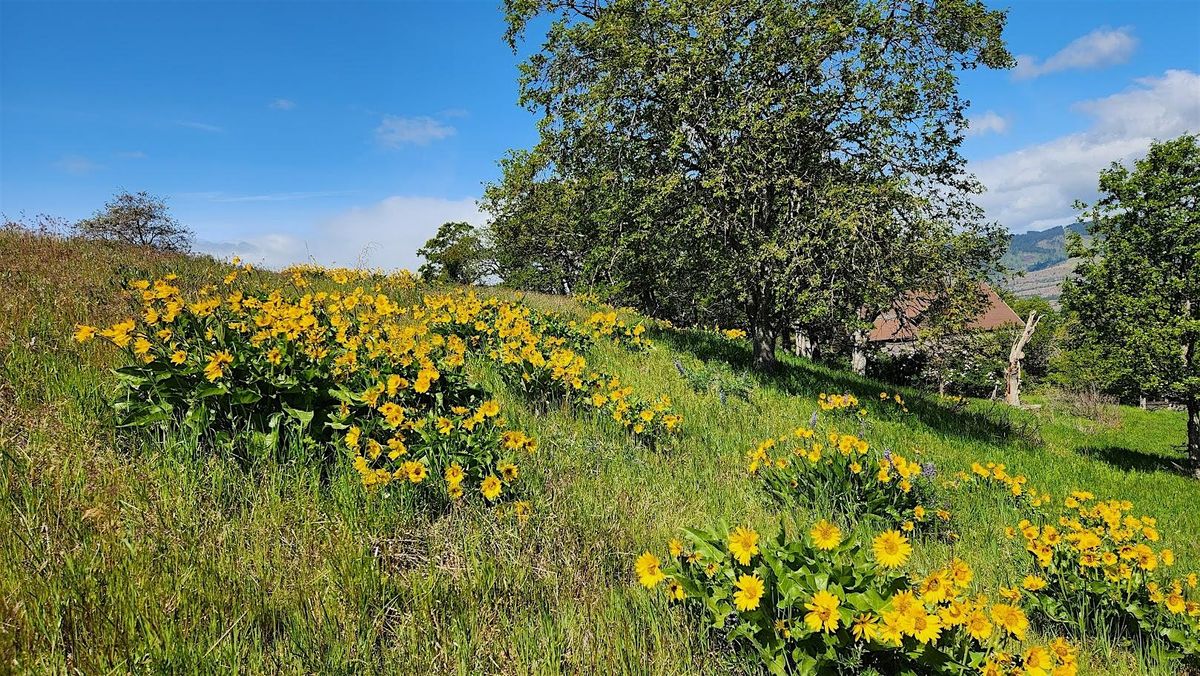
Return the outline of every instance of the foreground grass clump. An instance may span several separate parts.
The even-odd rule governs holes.
[[[173,426],[120,430],[112,404],[124,387],[113,369],[136,363],[113,346],[73,342],[75,324],[108,326],[131,318],[128,284],[177,274],[173,284],[190,297],[221,282],[235,268],[216,260],[0,231],[0,392],[0,671],[30,672],[485,673],[755,674],[762,671],[752,648],[728,641],[703,615],[641,588],[631,570],[640,552],[659,548],[690,524],[734,522],[774,540],[782,511],[807,526],[831,514],[801,503],[783,509],[769,502],[746,470],[745,452],[766,437],[784,437],[817,412],[826,423],[835,415],[817,406],[819,392],[853,394],[868,413],[865,433],[854,409],[836,414],[839,428],[914,461],[937,463],[936,481],[960,540],[914,538],[905,571],[916,581],[960,558],[974,573],[972,592],[1020,586],[1032,564],[1021,537],[1006,538],[1004,529],[1023,518],[1007,489],[941,484],[978,460],[1022,469],[1030,485],[1060,501],[1075,489],[1137,503],[1138,513],[1156,518],[1162,545],[1176,554],[1172,577],[1184,579],[1200,563],[1200,485],[1175,472],[1185,422],[1179,412],[1121,408],[1105,423],[1080,417],[1048,398],[1037,412],[972,400],[949,405],[904,389],[905,414],[883,384],[785,355],[778,372],[753,372],[747,343],[709,331],[670,329],[646,321],[653,349],[633,351],[612,339],[573,343],[591,371],[615,378],[647,403],[667,397],[684,422],[653,448],[578,391],[543,401],[530,396],[491,356],[468,346],[462,373],[499,405],[509,427],[537,440],[537,454],[522,453],[520,497],[533,506],[523,523],[510,503],[499,510],[480,495],[431,511],[402,484],[366,491],[340,436],[323,450],[282,433],[274,446],[258,435],[235,435],[227,445]],[[1087,632],[1076,640],[1079,673],[1179,674],[1182,666],[1153,645]],[[518,304],[581,326],[594,310],[560,297],[475,288],[479,298]],[[366,271],[311,271],[295,294],[368,292],[393,283]],[[694,390],[676,362],[746,383],[744,399],[716,387]],[[295,286],[293,275],[258,271],[239,275],[237,283],[262,289]],[[410,308],[458,288],[385,291],[391,302]],[[1056,638],[1025,605],[1030,624],[1021,652]],[[869,543],[874,534],[839,521],[847,542]],[[645,321],[623,312],[629,327]],[[433,471],[425,481],[445,486]]]

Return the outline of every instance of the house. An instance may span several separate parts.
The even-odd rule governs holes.
[[[903,308],[903,322],[898,312],[893,311],[885,312],[876,319],[868,337],[869,343],[874,347],[895,354],[911,352],[918,337],[921,316],[928,307],[928,301],[913,295]],[[969,331],[991,331],[1007,327],[1023,325],[1023,321],[990,285],[982,284],[981,289],[985,296],[985,308],[968,326]]]

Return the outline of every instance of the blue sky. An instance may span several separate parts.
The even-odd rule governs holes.
[[[501,40],[504,28],[499,2],[27,2],[0,0],[0,210],[7,215],[47,213],[70,219],[87,217],[118,189],[147,190],[167,197],[175,215],[197,232],[199,248],[222,255],[237,253],[273,266],[312,258],[323,263],[416,266],[415,249],[445,220],[483,221],[474,204],[484,183],[498,176],[496,161],[508,148],[529,146],[535,140],[534,117],[517,106],[516,57]],[[990,215],[1016,232],[1073,220],[1072,199],[1093,196],[1097,170],[1112,160],[1136,157],[1154,139],[1200,130],[1200,2],[1011,2],[1010,12],[1006,39],[1022,64],[1013,72],[965,72],[962,91],[972,102],[973,129],[963,151],[990,192],[979,199]]]

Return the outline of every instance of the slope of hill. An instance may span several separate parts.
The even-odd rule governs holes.
[[[1066,233],[1071,232],[1086,235],[1087,223],[1073,223],[1066,226],[1057,226],[1044,230],[1013,234],[1008,251],[1003,260],[1004,264],[1014,269],[1026,271],[1034,271],[1048,267],[1067,260],[1066,245]]]
[[[1068,260],[1066,249],[1066,236],[1069,231],[1086,236],[1087,223],[1074,223],[1066,226],[1057,226],[1045,230],[1014,234],[1010,242],[1009,248],[1002,261],[1005,266],[1025,274],[1021,277],[1015,276],[1004,285],[1018,297],[1041,296],[1056,302],[1061,293],[1062,283],[1074,268],[1074,263]]]
[[[648,400],[665,394],[684,419],[678,434],[657,445],[643,444],[603,417],[533,403],[484,361],[472,361],[467,368],[494,394],[510,423],[539,440],[539,450],[520,468],[533,512],[526,524],[477,500],[431,512],[399,491],[366,491],[345,457],[324,469],[310,446],[275,453],[250,443],[222,447],[173,431],[148,433],[114,429],[111,403],[123,357],[108,345],[77,345],[70,339],[76,323],[107,324],[127,316],[130,304],[120,289],[130,281],[173,273],[184,289],[220,283],[231,268],[215,261],[0,232],[0,487],[0,661],[15,672],[486,673],[758,673],[759,669],[693,616],[637,585],[632,570],[638,552],[661,549],[685,527],[723,522],[751,526],[768,538],[780,528],[780,512],[746,474],[745,454],[764,438],[785,435],[817,418],[819,392],[854,393],[869,416],[843,426],[879,446],[935,463],[941,480],[969,470],[972,462],[1000,462],[1058,498],[1077,488],[1132,502],[1153,518],[1186,572],[1200,564],[1200,485],[1174,472],[1185,422],[1178,412],[1122,408],[1113,427],[1081,419],[1054,404],[1026,412],[979,400],[960,404],[905,390],[909,413],[878,397],[885,385],[788,356],[773,375],[751,372],[749,346],[712,332],[656,327],[651,352],[638,353],[602,340],[586,353],[589,367],[608,371]],[[976,585],[1017,585],[1026,552],[1004,534],[1021,516],[1004,497],[956,491],[947,484],[945,496],[960,540],[917,540],[912,569],[924,573],[958,555],[975,569]],[[1088,638],[1080,657],[1082,673],[1174,671],[1118,644]],[[569,298],[529,295],[529,305],[583,319],[590,311]],[[745,383],[745,399],[697,383],[686,375],[704,369],[720,382]],[[828,512],[798,507],[786,514],[805,525]]]

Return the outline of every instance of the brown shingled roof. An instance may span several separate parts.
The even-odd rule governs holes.
[[[916,340],[918,330],[917,321],[922,313],[928,308],[929,302],[914,295],[906,303],[903,309],[905,321],[902,325],[895,312],[886,312],[874,321],[874,325],[869,334],[869,342],[904,342]],[[1022,324],[1022,320],[989,285],[983,284],[981,289],[985,295],[987,304],[985,310],[970,323],[968,330],[992,330],[1015,324]]]

